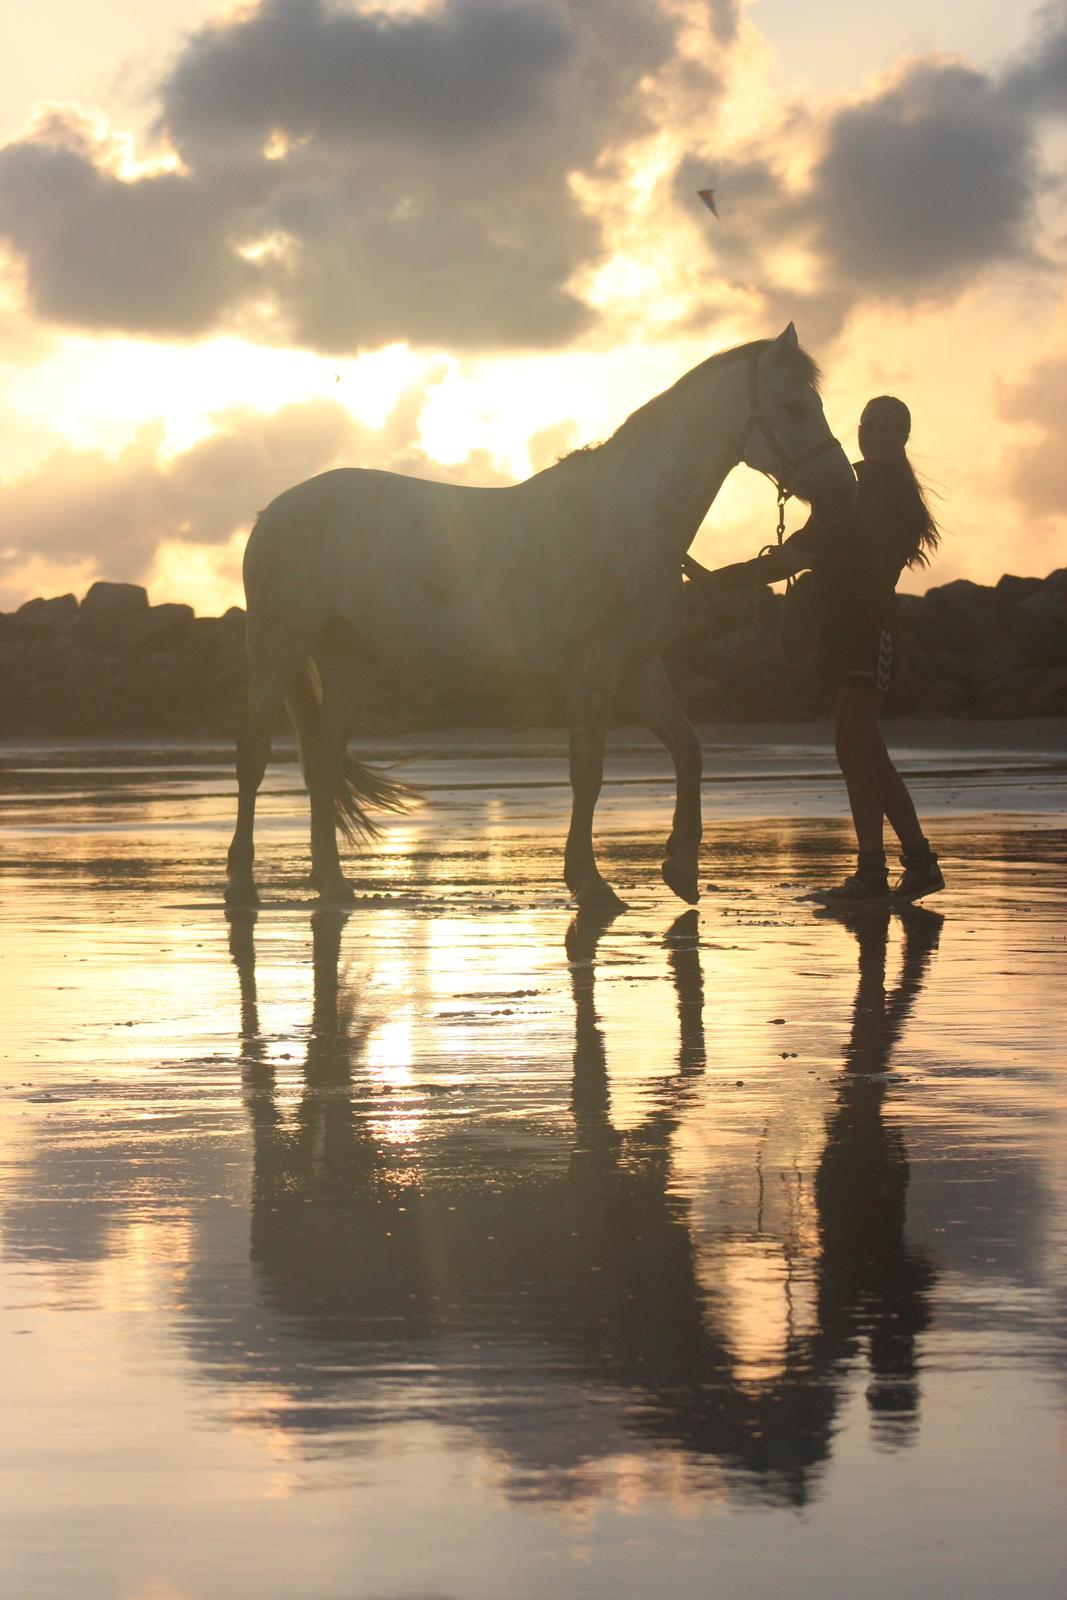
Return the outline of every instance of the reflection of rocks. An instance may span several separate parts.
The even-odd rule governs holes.
[[[143,587],[97,582],[79,605],[74,595],[31,600],[14,613],[0,616],[0,726],[10,733],[231,733],[242,715],[246,680],[243,611],[234,607],[221,618],[196,618],[188,605],[150,605]],[[894,701],[899,712],[996,718],[1067,715],[1067,568],[1042,579],[1005,576],[992,588],[961,580],[932,589],[923,597],[901,596],[901,644]],[[693,718],[734,720],[811,716],[824,704],[813,663],[813,629],[803,576],[789,602],[767,589],[715,598],[690,593],[689,617],[667,660],[682,699]],[[364,665],[361,694],[366,730],[381,733],[469,723],[505,726],[559,724],[563,719],[559,687],[540,682],[441,685],[412,675],[410,681],[377,682]]]

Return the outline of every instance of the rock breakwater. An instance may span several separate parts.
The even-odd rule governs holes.
[[[31,600],[13,613],[0,614],[0,735],[227,735],[238,726],[245,698],[244,612],[235,606],[220,617],[197,617],[188,604],[150,604],[144,587],[98,581],[79,602],[73,594]],[[996,719],[1067,715],[1067,567],[1042,579],[1007,575],[991,587],[960,579],[917,596],[900,596],[900,660],[889,712]],[[713,598],[691,593],[686,623],[666,658],[680,697],[694,720],[806,719],[826,705],[814,663],[814,625],[803,578],[788,599],[768,589]],[[559,723],[563,712],[560,692],[542,684],[442,686],[413,673],[400,683],[377,680],[366,684],[365,731],[386,732],[465,724],[531,725]]]

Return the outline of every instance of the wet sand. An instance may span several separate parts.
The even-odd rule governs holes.
[[[92,1600],[344,1600],[655,1595],[1060,1596],[1064,1584],[1067,1468],[1067,1021],[1067,757],[1062,724],[893,727],[943,859],[950,890],[914,913],[829,917],[802,897],[847,869],[850,836],[823,729],[710,730],[702,902],[689,913],[657,879],[671,803],[662,759],[641,736],[619,735],[599,813],[600,861],[631,910],[607,925],[572,915],[558,881],[568,796],[559,734],[440,735],[383,745],[428,798],[354,866],[362,900],[348,913],[319,909],[304,885],[306,817],[295,766],[269,770],[259,836],[262,908],[227,914],[220,895],[234,790],[224,745],[0,746],[5,853],[0,919],[6,1026],[0,1049],[1,1593]]]

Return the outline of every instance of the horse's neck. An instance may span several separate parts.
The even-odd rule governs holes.
[[[730,365],[725,370],[691,378],[664,394],[623,430],[611,446],[610,468],[620,502],[627,508],[626,525],[645,543],[652,528],[657,547],[681,560],[729,472],[737,462],[737,441],[744,419],[742,412],[748,398],[743,365]]]

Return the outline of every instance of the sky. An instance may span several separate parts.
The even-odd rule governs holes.
[[[791,319],[824,370],[824,402],[834,430],[855,457],[857,415],[872,393],[898,393],[913,410],[912,461],[931,491],[945,537],[935,568],[904,585],[1042,574],[1067,563],[1067,455],[1058,436],[1067,405],[1067,1],[1012,9],[999,0],[908,0],[869,9],[836,0],[408,0],[97,0],[39,0],[32,8],[0,0],[9,18],[0,70],[0,611],[38,595],[84,592],[96,578],[144,583],[153,602],[182,599],[207,614],[241,601],[240,554],[257,511],[286,486],[336,465],[376,467],[470,484],[509,484],[612,432],[630,412],[714,351],[779,332]],[[774,535],[774,490],[739,467],[727,481],[693,548],[711,566],[752,554]],[[718,221],[696,196],[707,185],[717,193]]]

